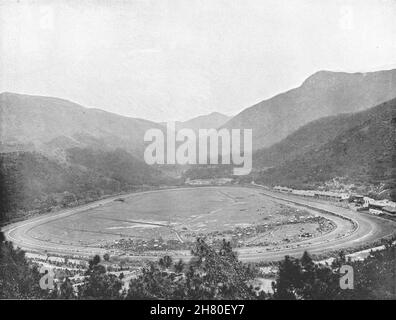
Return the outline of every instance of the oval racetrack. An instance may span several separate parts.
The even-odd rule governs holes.
[[[65,255],[90,256],[97,254],[103,254],[107,250],[90,246],[62,244],[41,240],[30,236],[28,232],[41,225],[78,214],[83,214],[90,210],[112,202],[118,198],[126,198],[161,192],[176,192],[180,190],[196,190],[204,188],[212,188],[220,191],[226,188],[240,188],[256,194],[262,197],[267,197],[276,202],[293,207],[303,208],[308,211],[325,217],[333,221],[337,227],[334,231],[312,239],[306,240],[293,244],[274,247],[247,247],[237,249],[240,259],[246,261],[270,261],[282,259],[285,255],[300,256],[305,250],[317,254],[333,250],[356,247],[366,243],[375,241],[391,234],[396,230],[396,222],[342,208],[326,202],[312,199],[299,197],[287,194],[276,193],[256,185],[247,187],[238,186],[232,187],[208,187],[173,189],[166,189],[154,191],[149,191],[122,196],[108,198],[78,207],[40,216],[3,227],[6,238],[23,249]],[[176,251],[173,254],[175,258],[189,259],[189,251]],[[135,259],[158,259],[158,256],[146,255],[130,256]]]

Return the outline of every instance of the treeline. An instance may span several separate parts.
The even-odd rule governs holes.
[[[28,265],[21,250],[16,250],[2,238],[0,246],[0,256],[2,263],[0,267],[0,298],[35,299],[43,298],[52,299],[208,299],[216,300],[233,299],[253,300],[258,299],[280,300],[291,299],[396,299],[395,285],[395,245],[388,243],[383,251],[372,252],[365,261],[348,262],[343,254],[330,265],[320,265],[314,263],[307,252],[301,259],[294,259],[287,256],[280,262],[276,280],[273,284],[273,293],[263,293],[255,280],[261,275],[256,267],[240,262],[229,243],[224,241],[222,247],[217,251],[201,240],[197,240],[195,247],[192,251],[193,257],[190,262],[174,261],[167,255],[157,262],[153,262],[143,269],[142,274],[129,282],[128,290],[123,286],[123,275],[117,276],[106,271],[99,256],[95,256],[90,262],[83,282],[76,291],[68,278],[62,279],[53,290],[40,290],[39,285],[40,275],[36,268]],[[346,264],[354,269],[354,289],[340,289],[340,267]]]
[[[124,150],[119,149],[111,151],[88,149],[73,148],[67,150],[64,159],[56,160],[35,152],[17,152],[0,154],[1,187],[3,211],[7,213],[5,218],[10,219],[33,210],[44,212],[57,207],[64,207],[99,199],[103,196],[136,190],[144,186],[154,186],[162,184],[174,184],[178,182],[165,176],[159,171],[147,165]]]

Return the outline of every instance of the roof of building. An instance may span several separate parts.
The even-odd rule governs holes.
[[[386,206],[382,209],[385,211],[393,214],[396,214],[396,207],[390,206]]]

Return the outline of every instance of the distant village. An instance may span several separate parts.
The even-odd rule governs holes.
[[[387,199],[379,200],[374,199],[367,196],[348,192],[327,191],[313,190],[304,190],[294,189],[283,186],[275,186],[272,190],[279,192],[291,194],[298,196],[307,197],[337,202],[346,204],[350,203],[354,204],[357,211],[366,211],[371,214],[376,215],[387,215],[396,218],[396,203]],[[230,178],[213,178],[209,179],[187,179],[184,184],[192,186],[228,185],[236,183],[234,179]]]
[[[298,190],[282,186],[275,186],[273,189],[278,192],[287,193],[300,196],[333,201],[347,203],[353,203],[356,207],[356,211],[366,211],[372,214],[377,215],[386,215],[396,217],[396,203],[392,201],[386,199],[382,200],[376,200],[366,196],[357,194],[341,192],[326,191],[308,190]]]

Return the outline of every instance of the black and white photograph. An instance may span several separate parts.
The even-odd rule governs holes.
[[[0,0],[0,304],[9,300],[121,300],[134,306],[133,312],[141,312],[139,319],[242,317],[250,314],[249,306],[263,308],[274,300],[396,300],[396,0]]]

